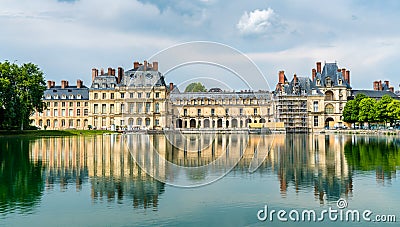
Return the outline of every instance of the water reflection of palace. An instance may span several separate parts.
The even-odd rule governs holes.
[[[46,187],[51,188],[58,184],[63,190],[70,184],[75,184],[78,191],[81,187],[83,182],[89,181],[91,188],[91,195],[94,201],[105,199],[109,201],[121,201],[125,198],[129,198],[133,200],[133,206],[146,208],[151,207],[156,208],[158,204],[158,197],[164,190],[164,184],[153,179],[144,173],[133,160],[123,141],[121,136],[113,135],[108,136],[43,138],[31,143],[31,159],[37,163],[42,163]],[[155,165],[153,169],[159,169]]]
[[[91,196],[94,201],[102,200],[117,201],[132,199],[133,207],[157,207],[160,194],[164,193],[164,184],[147,175],[156,176],[161,180],[186,177],[190,180],[194,181],[200,178],[206,179],[211,172],[190,172],[180,171],[175,173],[168,167],[167,162],[186,167],[196,167],[209,164],[225,154],[227,158],[221,165],[230,165],[240,159],[233,172],[244,175],[249,174],[249,167],[254,161],[253,155],[257,154],[266,157],[265,161],[259,163],[258,173],[276,173],[279,183],[278,187],[283,197],[303,191],[314,190],[315,199],[323,203],[327,201],[334,201],[341,197],[350,196],[353,191],[353,183],[352,179],[354,170],[376,171],[377,182],[392,178],[400,162],[400,145],[392,140],[358,139],[350,136],[317,134],[313,135],[246,135],[242,134],[230,135],[196,135],[174,136],[134,134],[130,135],[110,135],[87,137],[75,137],[41,138],[30,143],[30,157],[32,161],[42,168],[42,177],[46,188],[50,189],[57,185],[64,189],[73,184],[79,191],[84,183],[91,184]],[[260,151],[271,146],[273,140],[270,152],[265,154]],[[236,153],[229,148],[239,148]],[[154,148],[158,155],[149,151]]]

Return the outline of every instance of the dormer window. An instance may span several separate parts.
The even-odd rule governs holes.
[[[73,95],[69,95],[69,99],[74,99],[74,96]]]
[[[77,99],[82,99],[82,97],[79,93],[77,96]]]
[[[342,79],[339,79],[338,83],[340,84],[338,85],[342,85]]]
[[[60,97],[58,95],[54,95],[53,97],[54,99],[58,99]]]
[[[330,77],[326,78],[326,87],[331,87],[332,86],[332,82],[330,78],[328,78]]]
[[[106,88],[107,87],[105,82],[104,84],[103,82],[102,87],[102,88]]]
[[[62,97],[62,99],[66,99],[66,95],[62,95],[61,99]]]
[[[49,93],[47,96],[46,94],[46,99],[51,99],[51,95]]]
[[[317,79],[316,81],[316,85],[319,86],[321,85],[321,83],[320,79]]]

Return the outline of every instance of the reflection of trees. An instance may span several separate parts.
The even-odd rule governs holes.
[[[347,159],[350,166],[355,170],[369,171],[374,170],[376,171],[376,179],[383,182],[386,179],[390,180],[394,176],[396,172],[396,167],[400,165],[400,142],[397,138],[383,137],[385,138],[373,137],[355,137],[354,142],[348,141],[344,147],[346,159]]]
[[[24,212],[29,212],[40,200],[44,186],[43,185],[41,165],[30,162],[29,155],[29,141],[25,139],[9,138],[0,138],[0,213],[10,210],[18,209]]]

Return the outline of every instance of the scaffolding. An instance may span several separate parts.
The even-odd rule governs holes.
[[[277,95],[277,110],[276,110],[278,121],[284,122],[286,131],[288,133],[308,133],[308,121],[307,100],[307,96],[299,95]]]

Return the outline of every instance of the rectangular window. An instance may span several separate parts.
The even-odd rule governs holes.
[[[138,98],[142,98],[142,93],[140,91],[138,94]]]
[[[150,98],[151,93],[147,92],[146,94],[146,98]]]
[[[197,116],[201,116],[201,109],[197,109]]]
[[[159,119],[156,119],[155,122],[155,126],[159,126]]]
[[[106,118],[102,118],[102,127],[105,127],[106,125]]]
[[[149,104],[147,101],[146,105],[145,109],[146,107],[145,112],[148,113],[150,112],[150,102]]]
[[[81,112],[81,109],[77,109],[77,116],[80,116]]]
[[[98,104],[94,104],[94,112],[93,110],[94,114],[98,114]]]
[[[94,93],[94,99],[98,99],[98,93]]]
[[[62,102],[62,107],[65,107],[66,106],[65,102]]]
[[[225,109],[225,115],[229,115],[229,109]]]
[[[319,123],[318,116],[314,116],[314,127],[318,127]]]
[[[143,104],[141,103],[137,103],[137,111],[138,113],[142,113],[143,109]]]
[[[73,127],[73,121],[75,120],[70,119],[69,122],[69,127]]]
[[[65,123],[66,125],[65,120],[66,119],[62,119],[61,122],[61,126],[64,127],[65,127]]]
[[[80,107],[80,104],[82,103],[78,102],[77,103],[77,107]]]
[[[132,93],[134,92],[130,93],[130,97],[131,99],[134,98],[134,93]]]
[[[106,99],[106,93],[102,93],[102,99]]]
[[[54,109],[53,117],[54,115],[55,117],[58,116],[58,110],[56,109]]]
[[[120,96],[121,100],[122,98],[123,100],[125,93],[121,93]]]
[[[211,116],[214,116],[215,114],[215,109],[211,109]]]
[[[112,113],[113,115],[114,111],[114,104],[110,104],[110,113]]]
[[[106,112],[106,104],[102,104],[102,114],[105,114]]]
[[[63,117],[66,116],[66,110],[64,109],[62,109],[61,117],[62,115]]]
[[[187,109],[184,109],[184,116],[187,116]]]
[[[121,104],[120,108],[121,106],[121,113],[125,113],[125,105],[123,104]]]
[[[155,98],[159,98],[160,96],[160,92],[156,92],[155,94]]]
[[[46,111],[46,116],[50,116],[50,110],[48,108]]]
[[[239,111],[240,116],[244,115],[243,114],[243,109],[241,107]]]
[[[129,103],[129,112],[130,114],[134,113],[134,103]]]
[[[54,102],[54,107],[58,107],[58,102]]]
[[[114,99],[114,93],[111,93],[110,95],[110,99]]]
[[[69,113],[68,116],[73,116],[73,109],[69,109]]]
[[[318,101],[314,101],[313,104],[313,110],[314,112],[318,112]]]
[[[73,107],[73,102],[69,102],[69,107]]]
[[[156,103],[155,106],[155,113],[159,113],[160,112],[159,107],[159,103]]]
[[[85,102],[84,105],[86,107],[88,107],[88,102]]]
[[[258,112],[257,108],[254,108],[254,115],[257,115],[258,113]]]
[[[88,109],[84,109],[84,116],[88,116]]]

